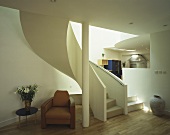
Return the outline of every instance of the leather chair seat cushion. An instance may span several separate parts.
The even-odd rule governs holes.
[[[64,119],[62,120],[66,119],[70,119],[71,117],[71,113],[70,115],[69,108],[67,107],[53,107],[49,109],[46,113],[47,114],[45,114],[47,119],[59,119],[61,120]]]

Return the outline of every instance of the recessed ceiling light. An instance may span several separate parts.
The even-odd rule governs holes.
[[[56,2],[56,0],[50,0],[50,2]]]

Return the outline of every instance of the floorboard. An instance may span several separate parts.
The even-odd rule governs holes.
[[[158,117],[149,112],[150,113],[145,113],[143,110],[137,111],[132,112],[127,115],[122,115],[112,118],[108,119],[106,122],[102,122],[94,118],[92,114],[90,116],[90,127],[86,128],[82,128],[82,110],[81,106],[76,106],[76,129],[70,129],[69,126],[65,125],[48,125],[46,129],[41,129],[40,124],[40,112],[38,112],[38,116],[37,123],[35,124],[33,119],[29,118],[27,126],[24,119],[22,122],[20,128],[17,127],[19,123],[16,123],[0,128],[0,135],[170,135],[170,117],[166,116]]]

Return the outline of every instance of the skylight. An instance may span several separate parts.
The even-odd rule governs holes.
[[[89,41],[90,43],[88,44],[95,46],[93,45],[99,46],[103,46],[103,48],[110,48],[114,47],[115,44],[124,40],[135,37],[138,35],[134,35],[130,34],[117,31],[107,29],[93,26],[90,26],[89,29]],[[70,22],[73,29],[73,31],[78,42],[81,48],[82,48],[82,25],[81,23],[73,22],[72,21]]]

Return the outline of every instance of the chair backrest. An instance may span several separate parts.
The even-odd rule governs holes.
[[[69,95],[67,91],[63,91],[57,90],[54,95],[53,102],[53,106],[60,107],[64,107],[69,106]]]

